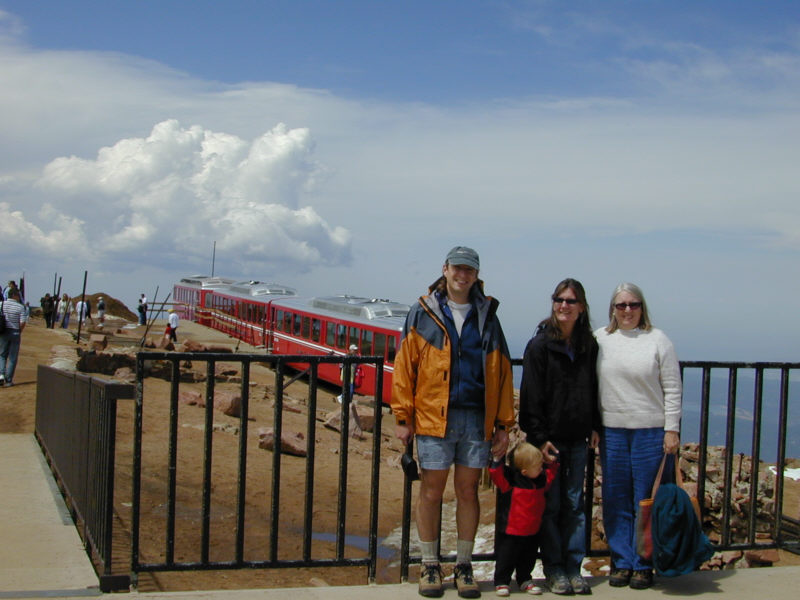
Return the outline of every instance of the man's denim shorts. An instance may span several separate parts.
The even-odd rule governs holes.
[[[485,441],[484,428],[484,416],[482,411],[455,409],[448,409],[446,433],[444,438],[422,435],[416,436],[418,457],[421,468],[431,470],[440,470],[449,469],[453,463],[472,468],[483,468],[489,465],[490,441]]]

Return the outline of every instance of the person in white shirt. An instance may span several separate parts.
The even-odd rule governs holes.
[[[600,349],[597,360],[599,403],[602,424],[601,447],[603,516],[612,562],[610,585],[620,587],[628,585],[636,589],[649,588],[653,582],[652,566],[640,558],[636,551],[636,514],[639,501],[648,497],[664,453],[678,453],[682,388],[678,358],[671,342],[661,330],[652,327],[642,291],[634,284],[622,283],[613,292],[609,310],[609,325],[594,332]]]
[[[5,321],[5,330],[0,336],[0,385],[7,387],[12,386],[21,340],[21,334],[25,327],[27,320],[27,313],[24,306],[20,301],[20,294],[18,289],[14,288],[9,290],[7,300],[2,301],[2,311]]]
[[[166,334],[173,342],[177,343],[176,331],[178,327],[179,322],[179,318],[177,314],[174,309],[168,309],[168,322]]]

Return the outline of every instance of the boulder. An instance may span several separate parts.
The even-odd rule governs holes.
[[[204,407],[205,405],[202,393],[192,390],[180,390],[179,393],[178,400],[179,404],[194,406]]]
[[[107,336],[100,334],[92,334],[89,338],[89,343],[92,348],[98,352],[105,350],[108,344]]]
[[[121,367],[115,371],[113,377],[116,379],[121,380],[127,383],[135,383],[136,379],[136,375],[134,370],[129,367]]]
[[[307,455],[307,444],[303,434],[299,432],[289,432],[283,431],[280,440],[280,449],[281,453],[304,457]],[[259,444],[259,448],[274,451],[275,447],[275,434],[273,428],[263,428],[258,431]]]
[[[374,426],[374,416],[359,415],[355,403],[351,403],[350,408],[349,423],[348,427],[350,436],[356,439],[362,440],[364,439],[362,423],[370,428],[370,431]],[[335,410],[328,414],[323,423],[325,427],[341,433],[341,410]]]
[[[214,408],[229,416],[238,417],[241,415],[241,395],[235,392],[221,391],[215,392],[214,401]]]

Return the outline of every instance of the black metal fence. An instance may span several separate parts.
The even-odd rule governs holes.
[[[357,555],[346,552],[348,510],[347,477],[350,436],[351,402],[349,386],[344,386],[338,451],[339,463],[337,474],[326,473],[326,477],[337,476],[338,497],[322,499],[336,503],[336,530],[332,540],[334,548],[323,557],[312,553],[312,544],[315,534],[315,440],[317,436],[318,368],[323,363],[343,364],[343,380],[348,381],[353,364],[372,364],[377,367],[376,398],[383,386],[383,360],[377,357],[309,356],[211,353],[138,353],[133,467],[132,544],[131,570],[135,574],[145,572],[258,568],[367,566],[369,580],[374,582],[378,548],[377,531],[382,407],[379,401],[374,404],[371,473],[368,507],[354,507],[369,510],[367,552]],[[192,549],[192,560],[179,559],[176,545],[179,504],[178,483],[183,476],[179,469],[178,453],[179,449],[178,421],[180,364],[185,361],[206,362],[203,438],[202,456],[197,457],[202,472],[200,509],[196,516],[200,531],[198,547]],[[170,419],[168,426],[168,460],[160,465],[167,482],[163,505],[165,516],[161,550],[154,551],[148,538],[150,561],[142,558],[143,504],[142,483],[144,474],[153,475],[153,466],[143,467],[143,457],[147,444],[143,442],[144,421],[147,411],[144,389],[144,377],[149,361],[169,361],[171,366]],[[257,508],[248,504],[248,471],[261,468],[248,465],[249,418],[252,401],[250,394],[250,368],[253,363],[267,365],[275,370],[272,424],[274,445],[269,473],[268,515],[262,524],[268,531],[268,541],[245,555],[246,538],[255,535],[257,529],[248,518],[248,510],[254,512]],[[286,386],[297,377],[290,365],[307,364],[308,386],[306,431],[305,482],[303,489],[282,489],[282,439]],[[215,372],[217,363],[241,363],[241,379],[239,390],[241,405],[238,418],[238,457],[236,465],[213,463]],[[211,550],[213,470],[236,468],[236,498],[233,508],[231,548],[218,554],[228,558],[213,558]],[[281,506],[282,494],[288,494],[290,502],[302,503],[304,516],[301,527],[302,549],[300,556],[285,558],[280,557],[282,519]]]
[[[787,442],[793,441],[795,450],[800,447],[800,385],[797,393],[790,394],[790,381],[793,375],[800,380],[800,363],[681,361],[681,372],[684,384],[683,401],[682,442],[697,442],[699,451],[696,479],[702,514],[705,520],[709,508],[703,504],[707,496],[706,482],[709,478],[708,454],[710,445],[725,447],[721,510],[718,520],[719,538],[713,544],[716,550],[735,550],[779,548],[800,554],[800,520],[783,512]],[[421,563],[421,556],[410,554],[412,484],[406,479],[401,542],[401,580],[406,582],[410,565]],[[769,461],[775,463],[774,485],[770,518],[766,520],[758,512],[760,488],[762,455],[767,448],[771,449]],[[744,514],[734,514],[734,462],[738,459],[740,466],[744,455],[748,457],[749,473],[737,473],[737,481],[745,481],[748,495]],[[585,483],[585,515],[587,525],[592,523],[594,503],[595,454],[590,450]],[[592,547],[592,527],[586,526],[587,556],[608,556],[607,548]],[[474,560],[494,560],[494,552],[473,555]],[[440,557],[445,562],[455,562],[455,553]],[[747,390],[739,386],[741,380],[753,386]],[[513,359],[512,366],[522,366],[522,359]],[[788,427],[793,421],[794,429],[791,436]]]
[[[790,393],[791,375],[800,376],[800,363],[755,362],[717,362],[683,361],[680,366],[685,387],[691,375],[695,375],[694,383],[699,385],[699,393],[693,394],[698,402],[697,436],[699,452],[697,484],[697,496],[701,501],[701,511],[707,510],[702,501],[707,496],[706,483],[708,479],[708,448],[713,445],[721,445],[725,448],[719,540],[715,547],[724,550],[780,547],[796,553],[800,552],[800,522],[797,517],[785,514],[783,509],[786,461],[790,438],[789,426],[793,425],[791,440],[793,451],[797,451],[800,434],[800,395]],[[740,466],[743,456],[749,457],[747,510],[742,527],[744,534],[735,539],[733,535],[733,498],[734,464],[738,455]],[[759,504],[762,458],[766,453],[768,461],[775,463],[772,521],[770,528],[759,527]],[[686,407],[687,390],[684,389],[684,403]],[[759,539],[758,533],[770,534]],[[750,384],[748,390],[739,384]],[[684,437],[693,433],[685,430]],[[736,479],[743,479],[739,472]]]
[[[129,588],[129,575],[112,574],[112,540],[117,400],[133,398],[133,386],[111,382],[98,378],[39,365],[37,375],[37,397],[35,417],[35,435],[51,468],[98,575],[101,590],[106,592]]]
[[[254,354],[148,352],[137,355],[130,491],[130,576],[134,585],[138,574],[147,572],[259,568],[366,566],[369,580],[375,582],[378,545],[382,407],[374,403],[368,499],[354,501],[348,493],[350,403],[349,386],[344,385],[335,492],[315,500],[316,482],[335,475],[329,471],[319,473],[316,454],[319,366],[324,363],[344,364],[343,381],[358,362],[383,366],[378,357],[304,356],[277,356]],[[800,363],[751,363],[683,362],[684,392],[683,441],[697,441],[699,449],[697,468],[698,498],[707,498],[708,448],[715,445],[725,447],[722,486],[723,500],[717,549],[782,548],[797,552],[800,529],[796,516],[783,514],[784,472],[789,447],[793,453],[800,436],[797,427],[800,402],[791,383],[800,375]],[[40,366],[35,432],[65,495],[91,555],[101,558],[101,586],[126,589],[127,578],[110,573],[114,475],[116,399],[132,397],[132,386],[110,384],[99,379]],[[281,448],[284,416],[291,408],[286,389],[297,376],[289,365],[307,364],[308,392],[306,397],[304,485],[287,488],[281,482],[288,453]],[[236,464],[219,464],[215,446],[214,406],[217,364],[240,363],[241,378],[237,389],[242,402],[237,422]],[[251,367],[257,363],[275,369],[271,422],[275,444],[268,466],[248,459],[251,419]],[[182,362],[205,362],[204,411],[195,432],[203,438],[188,474],[182,470],[179,455],[186,450],[181,433],[186,424],[179,421]],[[776,467],[768,531],[753,508],[745,516],[733,514],[734,483],[747,480],[750,507],[759,499],[760,461],[765,458]],[[148,404],[159,400],[145,396],[145,385],[156,385],[146,374],[155,360],[169,364],[169,398],[169,423],[148,421]],[[410,553],[412,483],[406,479],[400,541],[400,579],[407,580],[409,565],[421,561]],[[223,510],[213,501],[216,478],[223,469],[234,473],[236,493]],[[335,509],[336,530],[320,545],[316,514],[320,500]],[[363,552],[354,552],[347,524],[358,514],[367,531]],[[285,502],[303,504],[302,523],[289,530],[282,509]],[[183,527],[197,532],[197,542],[189,551],[176,545]],[[282,551],[287,534],[302,540],[300,553],[291,556]],[[587,523],[591,521],[594,460],[587,476]],[[749,476],[733,475],[737,455],[749,457]],[[221,550],[211,542],[221,530],[227,530],[230,547]],[[153,446],[166,446],[165,456],[155,456]],[[475,560],[493,560],[493,553],[475,555]],[[590,555],[607,554],[602,548],[590,548]],[[143,526],[157,520],[159,531]],[[375,388],[382,390],[382,367]],[[253,493],[260,494],[257,504],[248,499]],[[144,490],[148,491],[149,505],[143,505]],[[249,543],[257,535],[263,543]],[[151,502],[160,493],[163,501]]]

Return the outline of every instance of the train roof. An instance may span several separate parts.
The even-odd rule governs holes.
[[[380,321],[384,324],[393,328],[401,328],[410,309],[409,305],[384,299],[369,298],[347,295],[337,295],[304,299],[289,299],[281,300],[278,304],[284,307],[304,310],[326,316],[342,318],[349,317],[354,320],[372,322]]]
[[[180,279],[179,285],[183,285],[189,287],[194,287],[206,289],[215,289],[227,287],[235,283],[235,279],[222,277],[216,277],[201,275],[195,275]]]
[[[228,293],[250,297],[277,296],[297,296],[297,289],[277,283],[268,283],[251,280],[238,282],[231,284],[226,291]]]

